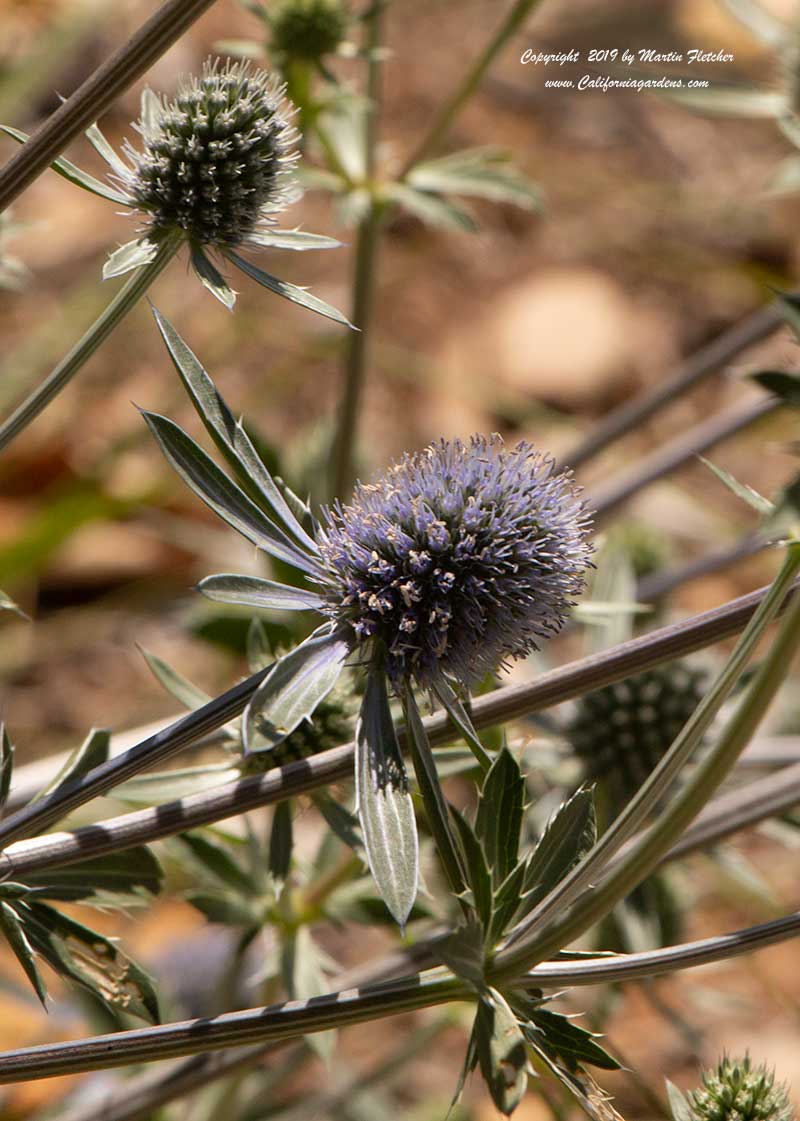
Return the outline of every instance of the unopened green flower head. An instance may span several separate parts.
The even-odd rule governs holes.
[[[317,61],[334,52],[344,39],[349,21],[349,16],[341,0],[282,0],[277,4],[271,5],[267,14],[272,31],[271,48],[276,56],[285,61],[297,60],[309,62]]]
[[[297,136],[281,85],[275,76],[253,68],[246,62],[220,64],[216,60],[205,63],[201,75],[184,79],[173,101],[150,93],[137,128],[144,141],[141,153],[126,142],[125,151],[132,165],[122,184],[145,220],[144,236],[154,243],[172,231],[181,231],[193,244],[224,248],[240,245],[275,213],[283,209],[299,195],[292,182],[291,169],[298,156],[295,147]]]
[[[696,1121],[792,1121],[795,1115],[785,1085],[776,1082],[774,1073],[764,1065],[754,1066],[747,1055],[742,1059],[723,1058],[716,1068],[706,1071],[702,1077],[702,1087],[688,1094],[689,1105]]]

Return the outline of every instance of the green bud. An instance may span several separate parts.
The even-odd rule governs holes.
[[[334,52],[345,38],[349,22],[349,15],[340,0],[283,0],[272,5],[267,12],[272,31],[271,47],[274,54],[283,61],[297,61],[315,62]]]
[[[687,1094],[693,1121],[790,1121],[795,1115],[785,1085],[775,1082],[775,1074],[764,1065],[754,1066],[746,1054],[743,1059],[723,1058],[716,1068],[706,1071],[702,1076],[702,1087]]]

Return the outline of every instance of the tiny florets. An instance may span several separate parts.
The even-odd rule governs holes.
[[[347,30],[349,19],[346,9],[340,0],[282,0],[278,4],[270,6],[268,13],[272,31],[271,45],[273,52],[280,58],[290,62],[295,59],[309,62],[317,61],[334,52],[343,40]]]
[[[147,221],[146,235],[153,241],[173,230],[181,230],[198,245],[231,247],[242,243],[269,214],[281,210],[296,197],[287,176],[297,156],[294,150],[296,136],[278,79],[243,63],[229,63],[220,68],[216,62],[207,62],[200,77],[186,78],[172,102],[150,95],[150,110],[136,126],[144,141],[141,153],[126,143],[125,151],[133,167],[123,183]]]
[[[423,688],[433,685],[441,673],[468,686],[510,658],[522,657],[537,648],[537,641],[554,635],[565,621],[574,596],[581,592],[591,551],[586,539],[588,518],[569,473],[556,471],[554,462],[523,442],[508,451],[499,437],[473,437],[469,444],[442,441],[398,462],[372,484],[357,484],[351,503],[328,510],[318,543],[329,578],[323,585],[329,616],[350,635],[368,658],[382,663],[394,686],[413,677]]]
[[[724,1057],[716,1068],[705,1072],[702,1077],[703,1087],[689,1093],[688,1098],[692,1114],[696,1121],[790,1121],[795,1115],[785,1086],[775,1082],[775,1075],[765,1065],[753,1066],[748,1056],[738,1060]]]

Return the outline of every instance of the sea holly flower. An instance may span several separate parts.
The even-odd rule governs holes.
[[[753,1065],[747,1054],[741,1060],[724,1056],[717,1066],[702,1073],[702,1087],[685,1096],[673,1085],[668,1083],[671,1105],[676,1121],[792,1121],[795,1115],[786,1086],[775,1081],[775,1073],[763,1064]]]
[[[490,670],[529,653],[563,625],[590,560],[587,514],[569,473],[525,442],[508,449],[498,436],[437,443],[394,464],[372,483],[359,483],[350,502],[322,510],[319,519],[300,519],[304,505],[271,477],[240,422],[236,422],[200,363],[166,320],[156,312],[158,326],[196,410],[244,489],[227,476],[184,431],[165,417],[144,414],[170,464],[212,509],[265,553],[295,567],[303,586],[292,586],[248,575],[222,574],[203,579],[199,589],[212,600],[260,609],[314,610],[323,621],[304,642],[276,661],[255,693],[242,721],[245,751],[273,751],[288,738],[334,688],[345,664],[358,668],[367,679],[356,732],[356,783],[359,813],[369,865],[390,911],[402,926],[415,899],[417,883],[417,835],[407,776],[390,708],[390,693],[401,698],[416,754],[428,769],[427,781],[436,794],[435,766],[415,701],[415,686],[436,697],[445,707],[486,770],[490,760],[457,696]]]
[[[271,31],[270,48],[273,54],[284,66],[296,61],[319,64],[326,56],[335,53],[345,39],[350,21],[348,12],[341,0],[280,0],[259,12]]]
[[[276,228],[276,217],[302,194],[293,176],[298,135],[291,122],[295,110],[284,98],[284,87],[276,77],[242,62],[206,61],[200,75],[183,78],[173,100],[144,89],[140,117],[134,126],[141,138],[141,149],[126,140],[119,155],[94,124],[85,135],[110,167],[110,183],[103,183],[61,158],[52,165],[60,174],[87,190],[128,208],[141,221],[137,237],[112,253],[103,269],[104,278],[116,277],[153,261],[163,244],[188,245],[194,271],[204,285],[230,309],[236,298],[213,258],[225,260],[272,291],[338,322],[348,323],[340,312],[298,287],[265,272],[238,254],[237,250],[271,248],[302,250],[338,247],[339,242],[326,236]],[[27,139],[24,133],[3,126],[4,132],[20,141]]]

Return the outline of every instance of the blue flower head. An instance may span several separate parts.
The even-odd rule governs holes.
[[[523,441],[509,451],[499,436],[475,436],[467,443],[441,441],[416,454],[406,455],[373,483],[358,484],[351,502],[328,510],[317,540],[328,578],[323,585],[324,610],[372,664],[381,663],[394,687],[413,678],[421,687],[432,687],[442,674],[468,687],[509,658],[522,658],[563,626],[574,596],[581,592],[592,547],[587,542],[588,517],[569,472],[557,472],[554,461]]]

